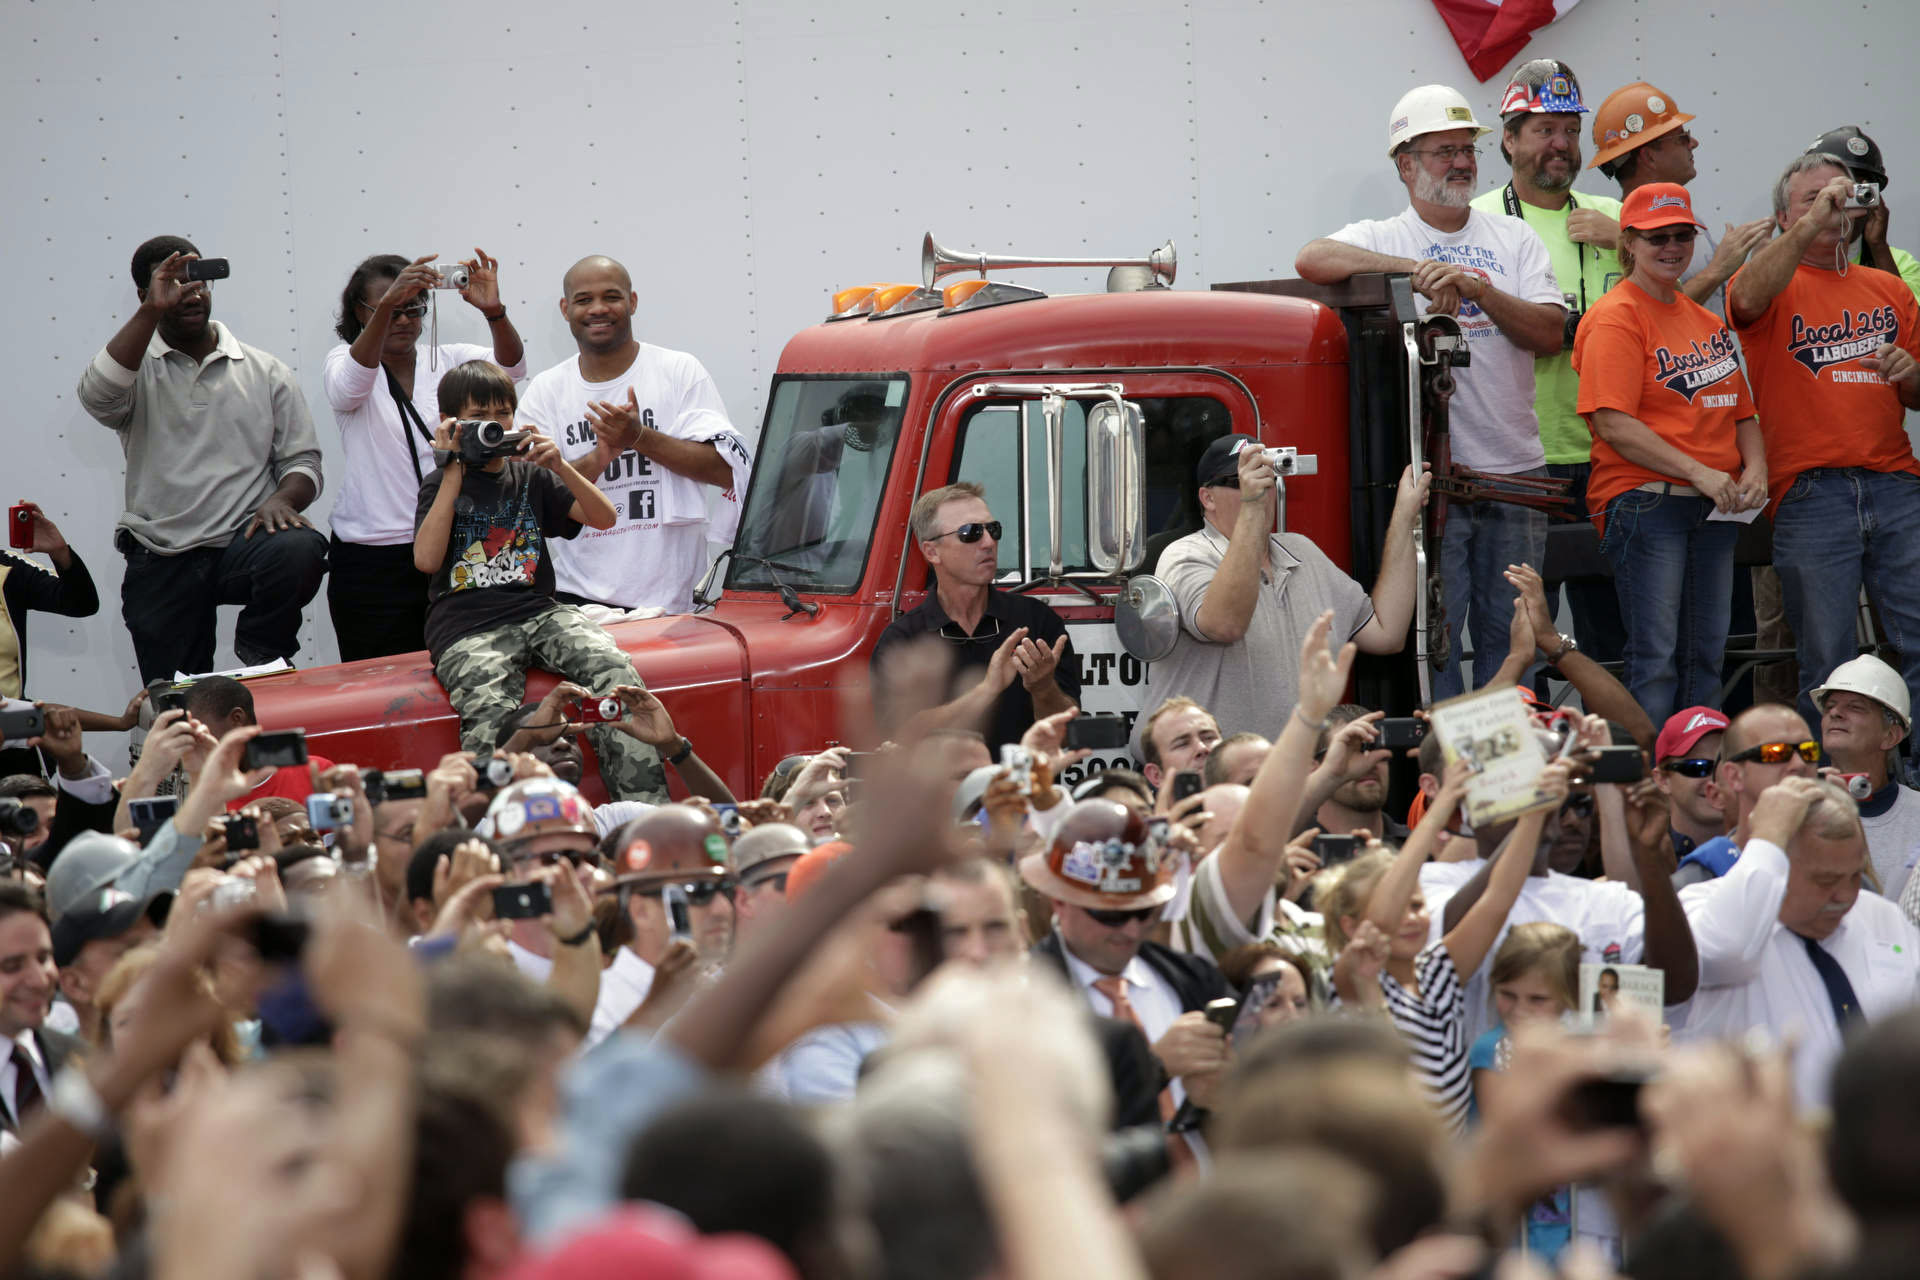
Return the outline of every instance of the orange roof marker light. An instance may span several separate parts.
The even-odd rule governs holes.
[[[900,284],[886,287],[876,292],[871,320],[902,316],[940,308],[942,304],[941,293],[937,290],[917,285]]]
[[[836,291],[832,296],[832,317],[840,317],[866,313],[872,311],[872,298],[880,286],[876,285],[866,285],[847,288]]]
[[[942,294],[945,307],[952,308],[957,306],[988,285],[990,281],[982,278],[961,281],[944,287]]]

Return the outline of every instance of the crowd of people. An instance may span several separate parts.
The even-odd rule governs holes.
[[[688,608],[710,535],[725,540],[753,458],[695,359],[634,340],[632,282],[611,259],[583,258],[562,283],[578,356],[531,379],[491,259],[367,258],[349,276],[324,379],[347,459],[329,538],[303,516],[322,486],[321,448],[291,371],[216,323],[193,245],[163,236],[135,253],[139,308],[82,376],[82,401],[128,448],[123,607],[146,690],[116,714],[25,701],[25,609],[97,612],[91,577],[38,507],[19,521],[54,567],[9,560],[0,807],[0,1255],[27,1277],[533,1279],[588,1273],[917,1280],[1060,1276],[1344,1280],[1536,1274],[1787,1278],[1894,1274],[1920,1221],[1920,794],[1905,785],[1917,669],[1898,566],[1920,480],[1900,414],[1920,401],[1913,260],[1888,247],[1879,152],[1856,128],[1828,133],[1779,180],[1775,220],[1710,235],[1690,202],[1691,121],[1654,85],[1627,85],[1591,114],[1596,161],[1624,198],[1573,195],[1587,111],[1569,68],[1526,63],[1502,99],[1507,187],[1476,199],[1479,123],[1460,94],[1427,85],[1394,106],[1387,140],[1411,206],[1303,248],[1303,277],[1406,271],[1428,311],[1456,316],[1474,352],[1451,405],[1457,457],[1488,474],[1560,477],[1600,528],[1614,583],[1569,593],[1570,637],[1540,573],[1545,515],[1519,504],[1465,506],[1440,545],[1450,621],[1471,621],[1475,692],[1517,710],[1546,760],[1524,813],[1469,822],[1479,765],[1446,750],[1435,712],[1348,702],[1357,655],[1401,651],[1415,613],[1415,543],[1434,477],[1403,472],[1371,588],[1276,521],[1276,465],[1249,435],[1214,439],[1193,475],[1204,523],[1159,558],[1181,625],[1132,736],[1139,765],[1086,775],[1079,659],[1057,612],[997,586],[1000,527],[982,486],[962,480],[921,494],[909,522],[933,588],[878,639],[868,687],[842,691],[840,745],[788,757],[741,795],[703,759],[603,623]],[[240,659],[290,658],[301,613],[327,576],[344,657],[426,651],[461,720],[461,749],[408,770],[326,759],[258,716],[247,681],[207,672],[218,605],[240,603]],[[1723,713],[1722,670],[1739,518],[1773,519],[1778,594],[1800,675],[1782,698]],[[433,291],[456,292],[488,321],[491,348],[422,341]],[[88,734],[148,726],[124,778],[94,756]],[[1556,707],[1528,683],[1547,666],[1578,700]],[[1856,639],[1863,585],[1887,657]],[[611,799],[582,794],[584,734]],[[1439,703],[1470,684],[1457,654],[1435,688]],[[530,665],[563,679],[528,703]]]

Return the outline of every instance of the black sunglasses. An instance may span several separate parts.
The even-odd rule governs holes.
[[[999,617],[987,614],[982,620],[981,629],[970,635],[966,633],[960,623],[950,621],[940,628],[938,634],[944,639],[957,644],[967,644],[986,641],[997,641],[1001,630]]]
[[[1145,907],[1128,910],[1083,909],[1088,916],[1102,926],[1111,928],[1146,921],[1156,916],[1162,910],[1157,907]]]
[[[945,533],[939,534],[926,540],[935,541],[951,536],[966,544],[971,544],[979,542],[983,534],[990,536],[997,542],[1001,538],[1003,526],[998,520],[983,522],[969,522]]]
[[[1684,758],[1663,762],[1658,766],[1662,771],[1693,779],[1705,779],[1711,776],[1716,766],[1716,760],[1709,758]]]
[[[393,314],[394,318],[405,317],[418,318],[426,315],[429,309],[429,305],[425,300],[394,308]],[[361,300],[357,305],[371,314],[377,313],[377,308]]]
[[[1696,227],[1684,226],[1661,232],[1642,232],[1638,237],[1653,248],[1660,248],[1671,242],[1691,244],[1696,239]]]
[[[680,884],[673,886],[680,890],[692,906],[704,906],[710,903],[717,894],[723,895],[731,902],[734,898],[737,883],[729,878]],[[657,897],[668,885],[663,885],[644,890],[644,896]]]
[[[1758,744],[1729,757],[1732,762],[1757,762],[1770,765],[1787,762],[1795,752],[1807,763],[1818,764],[1822,750],[1816,741],[1804,741],[1799,743],[1775,742]]]

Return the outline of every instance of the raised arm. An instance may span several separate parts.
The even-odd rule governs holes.
[[[1193,619],[1193,628],[1203,639],[1220,644],[1236,643],[1243,638],[1250,623],[1261,589],[1262,571],[1274,525],[1276,473],[1259,448],[1245,448],[1237,457],[1240,504],[1224,557],[1212,573]]]
[[[1733,277],[1728,287],[1728,319],[1738,325],[1748,325],[1757,320],[1788,285],[1813,242],[1824,231],[1837,226],[1846,216],[1842,205],[1851,192],[1851,180],[1841,175],[1822,187],[1810,209],[1781,234],[1753,252],[1744,270]]]
[[[1418,882],[1418,871],[1429,859],[1439,837],[1464,795],[1466,783],[1473,770],[1462,761],[1456,761],[1448,767],[1440,789],[1419,823],[1380,880],[1368,902],[1364,917],[1388,937],[1397,932]]]
[[[1362,651],[1377,654],[1398,653],[1404,646],[1413,619],[1417,586],[1412,534],[1421,520],[1431,484],[1431,475],[1424,470],[1417,475],[1411,466],[1403,469],[1390,518],[1380,567],[1371,595],[1373,615],[1354,638]]]
[[[1689,894],[1684,915],[1697,950],[1699,982],[1703,987],[1745,984],[1755,975],[1778,918],[1787,887],[1788,859],[1785,850],[1823,784],[1813,779],[1788,777],[1764,790],[1749,820],[1750,835],[1731,871],[1718,880]],[[1652,952],[1651,927],[1646,950]]]
[[[1554,624],[1540,576],[1530,565],[1509,565],[1505,577],[1521,593],[1541,655],[1554,664],[1576,689],[1587,712],[1622,726],[1643,750],[1653,750],[1657,732],[1646,712],[1618,680],[1587,655],[1566,647]]]
[[[1334,614],[1328,609],[1310,626],[1299,656],[1298,703],[1254,779],[1244,805],[1215,857],[1226,897],[1236,919],[1251,919],[1272,892],[1305,787],[1315,741],[1327,716],[1344,693],[1358,647],[1351,643],[1344,645],[1337,658],[1328,650],[1328,638]]]
[[[1533,860],[1522,851],[1538,843],[1547,811],[1537,810],[1522,816],[1515,825],[1516,837],[1495,859],[1487,887],[1455,926],[1443,933],[1442,941],[1462,978],[1477,973],[1501,933],[1531,870]],[[1570,768],[1562,761],[1549,765],[1540,777],[1539,786],[1564,799]]]

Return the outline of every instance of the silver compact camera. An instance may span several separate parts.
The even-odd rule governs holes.
[[[1844,203],[1844,208],[1853,209],[1867,209],[1879,207],[1881,200],[1881,188],[1878,183],[1868,182],[1852,184],[1851,193]]]
[[[463,290],[468,286],[470,278],[469,268],[461,264],[454,264],[439,269],[439,282],[434,288],[445,290]]]
[[[1297,448],[1289,446],[1281,447],[1266,447],[1261,450],[1263,460],[1274,469],[1277,476],[1283,477],[1295,475],[1298,471],[1298,453]]]

